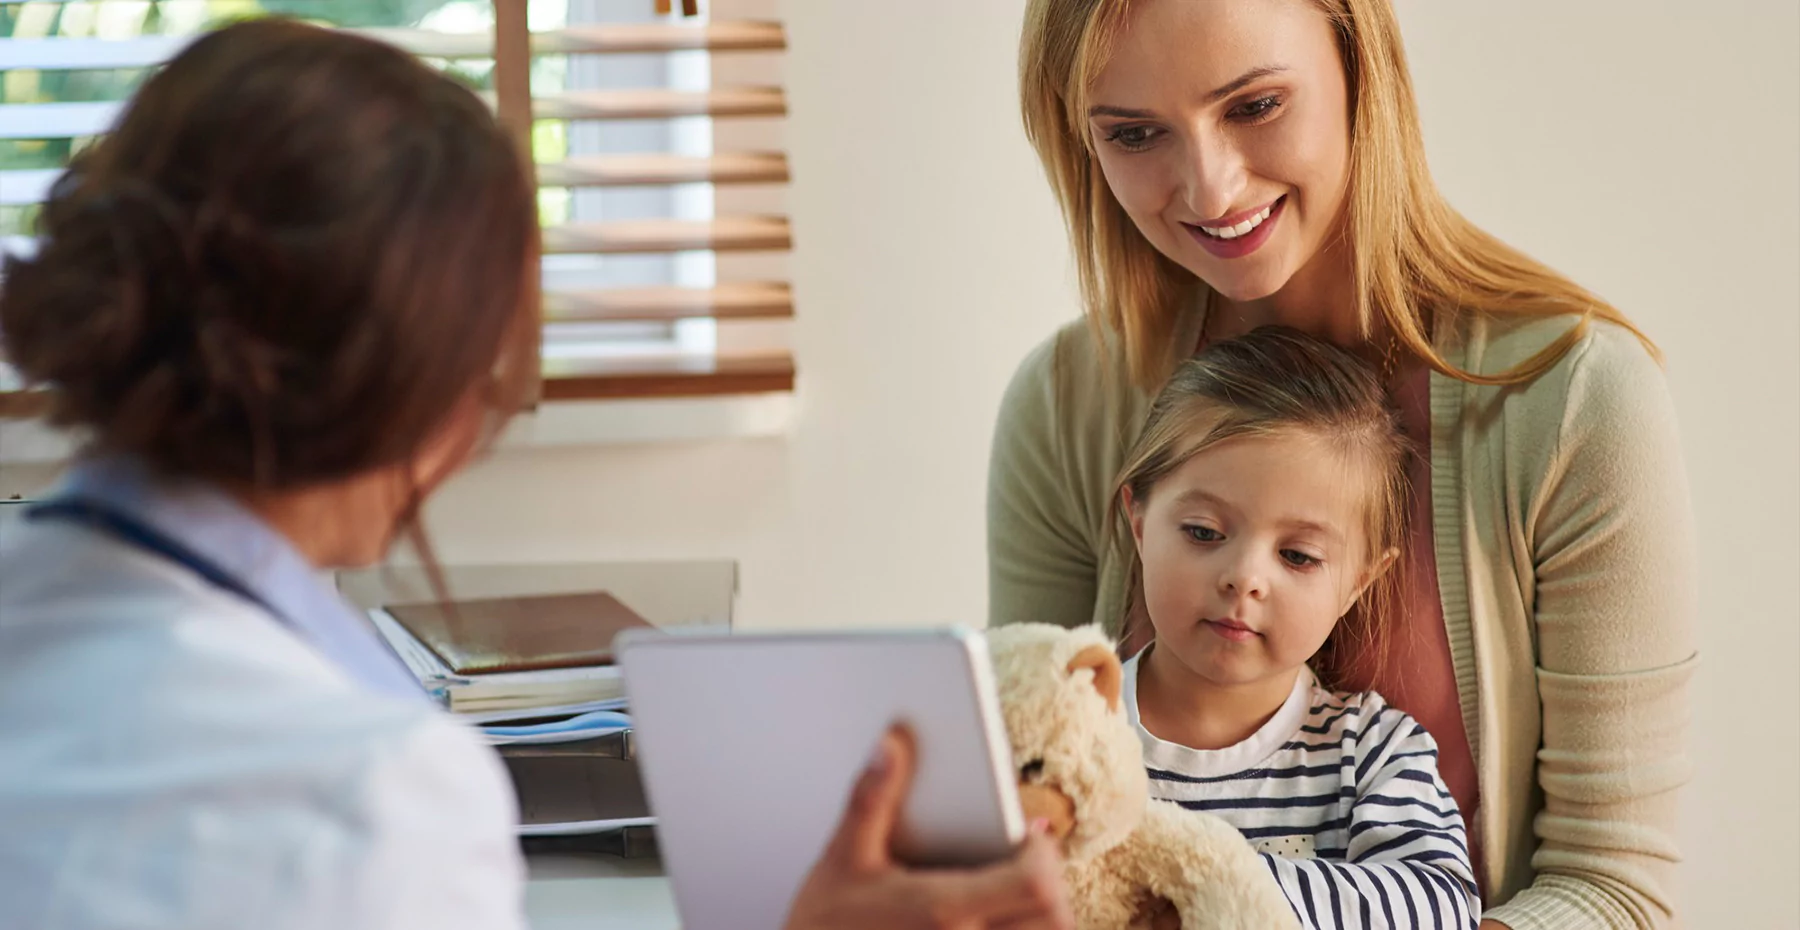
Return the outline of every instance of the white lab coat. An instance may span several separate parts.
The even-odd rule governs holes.
[[[504,767],[476,733],[422,700],[409,701],[366,688],[256,606],[208,584],[180,566],[77,525],[14,521],[0,528],[0,929],[95,930],[102,928],[209,930],[522,928],[523,865],[514,834],[518,815]]]

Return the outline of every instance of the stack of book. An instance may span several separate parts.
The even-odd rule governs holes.
[[[584,705],[623,698],[622,679],[610,653],[613,636],[625,629],[651,624],[607,592],[499,598],[460,602],[392,605],[370,611],[376,626],[429,692],[454,713],[486,716]]]
[[[369,610],[372,623],[430,694],[455,715],[482,728],[509,768],[519,800],[522,836],[527,838],[626,832],[613,840],[619,852],[635,854],[653,846],[645,829],[652,824],[635,760],[622,678],[612,656],[611,641],[622,630],[651,625],[610,593],[595,592],[434,603],[397,604]]]

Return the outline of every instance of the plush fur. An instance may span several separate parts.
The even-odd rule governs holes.
[[[1217,817],[1148,798],[1148,783],[1138,739],[1121,706],[1121,667],[1112,642],[1094,627],[1074,629],[1029,624],[997,628],[987,634],[998,690],[1020,778],[1020,797],[1028,818],[1048,818],[1068,857],[1067,876],[1078,925],[1083,930],[1118,930],[1178,926],[1186,930],[1282,930],[1299,927],[1296,916],[1267,868],[1239,832]]]

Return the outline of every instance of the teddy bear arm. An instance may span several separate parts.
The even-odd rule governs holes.
[[[1146,892],[1122,867],[1126,863],[1121,857],[1122,849],[1116,848],[1089,862],[1070,865],[1066,874],[1070,900],[1073,907],[1076,928],[1083,930],[1146,930],[1137,926],[1134,917]]]
[[[1122,871],[1152,894],[1170,900],[1181,915],[1183,930],[1298,930],[1300,925],[1293,908],[1265,863],[1239,832],[1217,816],[1185,810],[1165,802],[1152,802],[1141,825],[1121,851]]]

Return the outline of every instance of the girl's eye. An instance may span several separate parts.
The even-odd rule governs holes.
[[[1278,95],[1268,95],[1247,102],[1231,110],[1228,115],[1237,122],[1256,123],[1271,117],[1282,106],[1283,100]]]
[[[1183,526],[1183,530],[1193,541],[1207,543],[1220,541],[1224,539],[1223,535],[1210,527],[1199,525]]]
[[[1108,142],[1128,151],[1138,151],[1148,147],[1158,138],[1159,132],[1151,127],[1134,125],[1117,127],[1109,132],[1105,138]]]
[[[1306,553],[1291,549],[1282,549],[1280,554],[1284,561],[1296,568],[1306,568],[1320,563],[1321,560]]]

